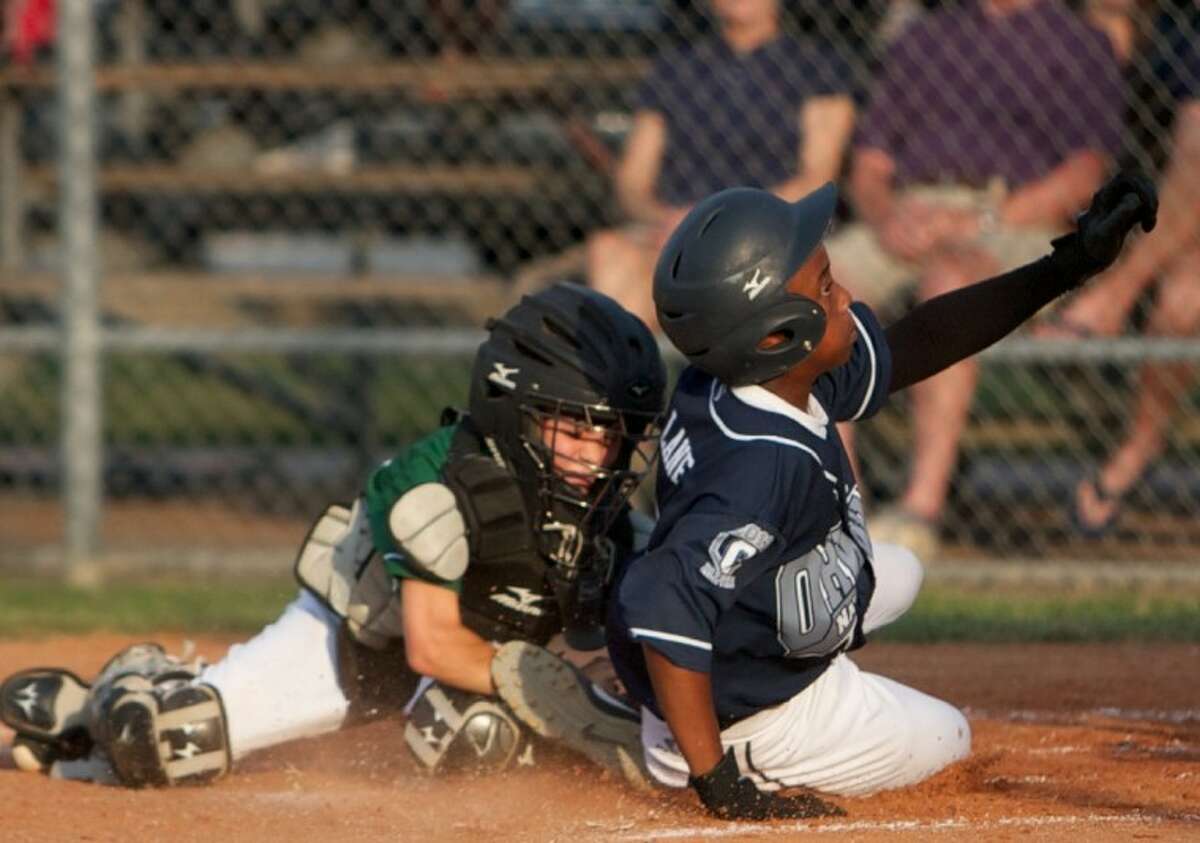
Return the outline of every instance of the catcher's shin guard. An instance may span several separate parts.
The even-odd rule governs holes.
[[[16,767],[26,771],[44,771],[57,760],[70,760],[86,756],[93,745],[87,730],[85,707],[90,687],[72,672],[54,668],[34,668],[21,671],[7,678],[0,687],[0,719],[16,732],[12,747],[12,756]]]
[[[543,648],[522,641],[511,641],[500,647],[492,661],[491,674],[498,694],[518,718],[537,735],[557,742],[583,755],[641,789],[651,788],[644,764],[639,716],[636,711],[600,691],[571,665]]]
[[[176,680],[155,684],[140,675],[118,679],[92,709],[92,729],[121,783],[131,787],[188,785],[211,782],[227,772],[231,762],[225,715],[219,693],[211,686]]]

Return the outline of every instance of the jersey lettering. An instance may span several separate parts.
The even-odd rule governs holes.
[[[854,603],[847,606],[842,608],[838,613],[836,617],[837,630],[839,634],[844,634],[854,621],[856,610]]]
[[[869,557],[874,553],[867,529],[863,510],[861,494],[857,486],[846,484],[846,519],[848,532],[853,539]]]
[[[685,472],[695,464],[692,452],[691,443],[687,436],[686,429],[680,427],[677,432],[673,430],[678,418],[677,411],[673,411],[661,435],[661,445],[664,471],[671,482],[677,484]]]
[[[709,558],[699,572],[708,580],[718,587],[729,589],[735,588],[735,577],[743,562],[769,547],[775,538],[756,524],[749,523],[735,530],[720,532],[708,546]]]
[[[798,614],[797,623],[797,628],[801,635],[807,634],[811,630],[813,622],[812,596],[809,581],[809,574],[807,570],[802,570],[795,574],[796,602]]]
[[[852,642],[857,618],[856,581],[866,559],[862,549],[839,522],[827,536],[825,541],[802,556],[782,566],[776,576],[776,607],[777,637],[787,656],[794,658],[820,657],[841,651]],[[812,585],[814,581],[821,600],[814,599]]]

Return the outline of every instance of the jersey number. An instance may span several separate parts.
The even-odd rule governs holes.
[[[821,657],[841,651],[852,642],[857,621],[856,582],[864,560],[863,552],[838,525],[827,537],[824,543],[780,568],[776,577],[777,637],[788,657],[799,658]]]

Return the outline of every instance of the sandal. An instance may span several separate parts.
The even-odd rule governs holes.
[[[1092,539],[1103,538],[1112,528],[1121,512],[1121,505],[1129,489],[1117,494],[1105,488],[1100,479],[1099,470],[1090,471],[1082,482],[1091,486],[1099,502],[1116,504],[1109,516],[1100,523],[1094,524],[1084,521],[1080,514],[1078,489],[1077,485],[1069,512],[1071,524],[1080,535]]]

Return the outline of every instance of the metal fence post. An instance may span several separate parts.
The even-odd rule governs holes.
[[[20,138],[21,104],[13,90],[0,90],[0,268],[7,270],[20,269],[24,262],[24,246],[23,239],[25,208],[23,193]]]
[[[62,489],[65,517],[65,577],[74,584],[91,585],[100,579],[95,557],[102,488],[102,423],[100,373],[100,334],[97,287],[98,283],[94,52],[93,0],[66,0],[58,5],[58,82],[61,121],[60,134],[59,220],[63,257],[62,346],[65,373],[62,398]]]

